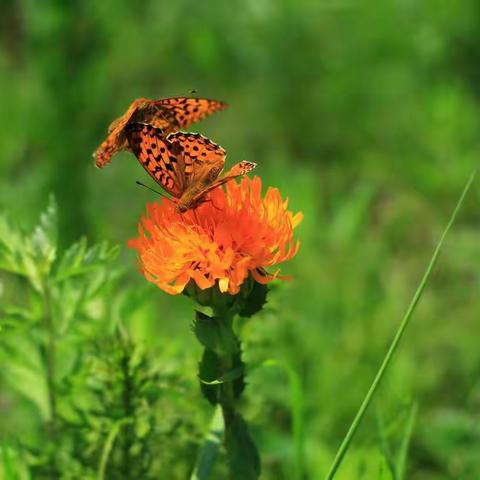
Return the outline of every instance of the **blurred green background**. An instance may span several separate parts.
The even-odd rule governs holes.
[[[60,244],[63,248],[85,235],[91,243],[105,240],[123,247],[114,265],[125,272],[115,295],[128,289],[132,310],[123,320],[133,339],[145,348],[161,375],[176,377],[181,384],[181,394],[162,410],[163,416],[177,415],[200,434],[206,429],[211,408],[199,394],[195,369],[201,351],[190,330],[193,303],[183,297],[169,297],[138,275],[134,253],[126,248],[126,241],[135,235],[140,214],[155,196],[134,184],[149,179],[131,154],[118,154],[104,170],[95,169],[91,155],[104,138],[108,124],[137,97],[158,98],[190,94],[227,101],[230,108],[193,127],[227,149],[229,163],[244,159],[254,161],[265,185],[278,186],[294,211],[302,210],[306,217],[297,232],[302,244],[299,255],[284,268],[295,280],[272,289],[267,309],[242,327],[246,359],[252,363],[274,358],[288,363],[301,381],[303,416],[304,479],[322,478],[377,369],[466,178],[477,163],[480,150],[480,4],[475,1],[352,0],[146,1],[134,4],[126,1],[42,2],[2,0],[0,20],[0,209],[25,228],[32,226],[46,205],[50,191],[56,195],[60,216]],[[436,271],[393,364],[347,456],[338,479],[387,478],[387,450],[399,450],[412,405],[417,408],[404,479],[480,479],[480,248],[478,220],[479,189],[475,186],[446,245]],[[243,407],[261,451],[265,479],[291,479],[295,466],[289,385],[282,369],[260,368],[250,376]],[[31,446],[40,443],[37,408],[13,388],[6,369],[0,368],[0,438],[14,438]],[[185,478],[196,454],[192,444],[175,433],[156,448],[176,452],[169,474],[155,478]],[[1,286],[8,289],[9,276],[1,276]]]

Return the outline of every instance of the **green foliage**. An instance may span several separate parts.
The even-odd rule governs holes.
[[[250,367],[273,357],[293,370],[301,387],[301,435],[293,436],[292,385],[280,368],[258,368],[248,376],[249,385],[242,396],[244,417],[251,419],[262,456],[262,480],[295,479],[299,442],[303,435],[305,477],[322,478],[380,362],[464,178],[478,160],[480,148],[480,69],[478,44],[480,8],[477,1],[442,2],[268,0],[234,3],[218,1],[143,2],[141,10],[122,0],[95,2],[5,2],[0,16],[0,125],[0,208],[23,229],[12,229],[7,216],[0,215],[0,445],[9,449],[9,461],[22,475],[41,463],[48,464],[46,427],[50,411],[45,370],[46,335],[41,280],[53,253],[31,229],[53,190],[59,204],[58,243],[47,280],[56,334],[58,411],[65,416],[74,395],[89,407],[85,363],[98,356],[97,342],[113,337],[120,322],[160,375],[162,393],[156,425],[162,437],[154,450],[162,465],[157,478],[185,479],[191,472],[211,415],[211,405],[199,399],[196,363],[201,354],[188,326],[193,305],[185,298],[164,296],[135,273],[134,254],[125,248],[115,260],[90,268],[76,253],[99,247],[104,241],[123,244],[136,233],[137,218],[154,197],[134,185],[145,173],[128,152],[120,155],[101,171],[93,168],[91,154],[105,136],[107,126],[134,98],[185,95],[194,87],[199,95],[226,100],[231,108],[193,127],[227,149],[227,165],[244,158],[255,161],[264,185],[277,187],[305,217],[299,228],[301,247],[297,258],[281,269],[294,280],[276,285],[263,309],[250,320],[236,322],[242,337],[242,358]],[[480,478],[478,417],[480,352],[478,348],[479,268],[478,188],[474,190],[449,239],[413,323],[374,403],[382,409],[394,463],[404,434],[406,399],[418,399],[418,413],[408,452],[406,478],[436,480]],[[378,435],[377,419],[368,412],[337,478],[345,480],[392,478]],[[96,476],[106,441],[103,431],[89,474]],[[77,265],[65,279],[61,261],[72,248],[66,265]],[[218,461],[210,478],[228,478]],[[70,439],[58,453],[70,460]],[[85,467],[77,460],[72,476]]]
[[[57,243],[57,209],[53,198],[31,233],[23,233],[3,216],[0,240],[2,247],[2,268],[8,275],[5,279],[13,288],[4,290],[0,314],[0,357],[2,364],[0,386],[14,402],[28,401],[34,408],[25,425],[21,415],[11,419],[11,431],[6,432],[20,443],[17,450],[6,444],[2,447],[2,471],[6,480],[24,480],[30,470],[34,478],[91,479],[157,478],[171,471],[185,471],[189,468],[176,467],[168,455],[158,455],[158,449],[173,435],[179,438],[171,453],[195,443],[195,428],[185,423],[185,440],[180,440],[183,434],[179,413],[175,413],[167,420],[161,416],[161,409],[168,408],[162,393],[174,387],[176,376],[162,379],[158,365],[154,367],[146,352],[135,343],[120,322],[112,321],[116,303],[114,290],[121,279],[113,262],[119,249],[103,243],[89,247],[84,238],[61,253]],[[139,305],[124,305],[122,300],[118,309],[123,315],[133,314]],[[127,303],[135,297],[126,295]]]

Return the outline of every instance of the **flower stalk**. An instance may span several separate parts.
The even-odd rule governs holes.
[[[212,297],[218,300],[216,305],[212,305],[213,314],[212,318],[198,311],[194,327],[194,331],[204,350],[200,366],[199,376],[203,394],[212,405],[220,405],[224,424],[224,445],[228,461],[229,475],[230,480],[256,480],[260,473],[260,464],[258,452],[248,430],[246,423],[237,409],[238,400],[245,386],[245,367],[241,358],[241,344],[233,329],[235,312],[239,305],[236,301],[230,302],[232,296],[219,294]],[[231,307],[225,307],[230,303]]]

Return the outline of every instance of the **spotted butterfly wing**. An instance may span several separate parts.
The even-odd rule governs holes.
[[[126,127],[126,135],[131,149],[143,167],[157,183],[175,198],[180,198],[184,191],[185,179],[185,165],[181,157],[178,157],[172,150],[172,145],[165,138],[161,129],[148,124],[136,123],[129,123]]]
[[[126,132],[130,147],[146,171],[169,193],[178,200],[178,207],[181,212],[195,207],[204,202],[207,194],[215,188],[239,176],[247,173],[255,167],[255,163],[243,161],[234,166],[225,174],[219,177],[224,166],[226,153],[224,149],[207,138],[197,133],[178,132],[169,135],[165,138],[162,130],[149,124],[131,123],[126,126]]]
[[[110,162],[112,156],[119,151],[128,150],[128,142],[125,131],[126,125],[132,122],[139,122],[148,123],[162,130],[164,135],[177,131],[181,128],[187,128],[193,123],[227,107],[225,103],[215,100],[185,97],[173,97],[159,100],[152,100],[141,98],[134,101],[123,115],[112,122],[109,127],[107,138],[94,153],[96,166],[101,168]]]
[[[191,125],[216,112],[224,109],[228,106],[223,102],[216,100],[202,98],[184,97],[173,97],[157,101],[155,104],[164,108],[168,111],[172,113],[181,128],[187,128]]]
[[[176,132],[168,135],[167,140],[171,145],[171,151],[175,153],[180,160],[184,164],[185,192],[191,188],[199,188],[214,181],[224,168],[226,153],[224,149],[207,138],[197,133]]]

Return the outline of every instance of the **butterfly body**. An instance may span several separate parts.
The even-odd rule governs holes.
[[[256,165],[251,162],[243,161],[235,165],[228,171],[221,175],[225,162],[226,153],[224,149],[207,138],[197,133],[176,132],[165,136],[162,129],[149,124],[136,122],[127,124],[125,129],[130,148],[144,168],[163,189],[177,199],[177,209],[181,213],[198,206],[206,200],[209,192],[221,185],[252,170]]]
[[[173,97],[156,100],[141,98],[134,100],[123,115],[112,122],[108,129],[108,135],[94,154],[96,166],[101,168],[110,162],[112,156],[117,152],[130,149],[125,130],[128,123],[135,122],[145,122],[161,129],[165,135],[177,131],[181,128],[187,128],[192,124],[218,111],[225,109],[227,105],[220,101],[201,98],[185,97]]]

